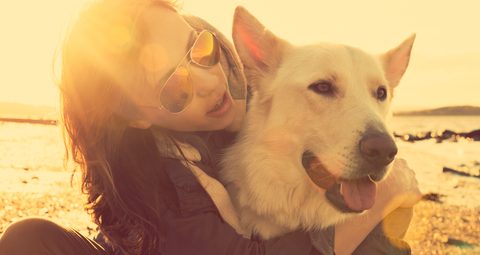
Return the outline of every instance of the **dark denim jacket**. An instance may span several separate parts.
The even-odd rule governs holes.
[[[189,169],[188,169],[176,159],[166,159],[165,169],[175,187],[178,198],[178,210],[167,211],[164,216],[167,222],[166,241],[159,249],[159,254],[166,255],[258,255],[262,254],[289,255],[306,255],[321,254],[313,248],[308,233],[301,231],[294,232],[278,238],[266,241],[248,239],[238,235],[230,225],[223,221],[214,203]],[[109,254],[114,254],[100,233],[96,238],[97,242],[104,246]],[[211,174],[210,168],[202,167],[207,174]]]
[[[251,255],[264,254],[287,255],[318,255],[322,254],[329,255],[333,254],[334,233],[333,228],[322,231],[307,233],[303,231],[292,232],[281,237],[265,241],[254,239],[247,239],[237,234],[233,228],[223,221],[212,200],[191,172],[176,159],[167,159],[166,170],[176,190],[180,207],[175,211],[168,211],[165,215],[167,222],[167,233],[166,242],[159,249],[159,254],[168,255]],[[392,244],[392,240],[386,237],[380,223],[366,238],[353,254],[365,254],[369,255],[384,254],[411,254],[408,244],[400,240],[395,240],[395,245]],[[113,255],[112,249],[105,243],[101,234],[95,239]],[[203,166],[204,171],[208,174],[214,175],[209,167]]]
[[[174,185],[177,193],[179,204],[179,211],[175,212],[171,211],[166,214],[167,220],[167,240],[164,247],[161,249],[162,254],[183,255],[197,254],[214,255],[240,255],[273,254],[277,255],[286,254],[294,254],[303,255],[316,254],[310,240],[309,234],[303,231],[293,232],[282,237],[266,241],[248,239],[238,235],[232,227],[222,220],[217,209],[207,193],[196,179],[189,169],[185,167],[177,160],[169,160],[166,169],[168,174]],[[215,176],[209,167],[201,166],[206,173]]]

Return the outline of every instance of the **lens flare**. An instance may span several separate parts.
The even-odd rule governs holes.
[[[139,59],[140,63],[147,72],[154,73],[164,70],[166,67],[166,63],[170,62],[168,61],[168,55],[163,47],[157,44],[147,44],[141,48]]]

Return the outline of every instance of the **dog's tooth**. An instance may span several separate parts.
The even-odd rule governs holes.
[[[217,107],[221,106],[224,100],[223,96],[216,104],[216,108]]]
[[[368,175],[369,179],[374,182],[376,182],[380,181],[381,178],[379,176],[375,175]]]

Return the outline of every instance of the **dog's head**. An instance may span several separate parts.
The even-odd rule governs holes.
[[[242,7],[238,7],[235,13],[233,29],[233,37],[235,46],[244,65],[248,83],[254,94],[250,105],[256,109],[249,109],[264,116],[262,122],[265,130],[283,128],[291,135],[301,140],[304,164],[311,179],[319,186],[327,189],[334,183],[338,183],[346,203],[350,209],[359,211],[370,208],[373,204],[376,192],[375,182],[383,179],[397,152],[397,148],[385,124],[390,114],[390,106],[394,89],[398,84],[408,65],[411,50],[415,36],[411,36],[397,47],[379,56],[373,56],[359,49],[343,45],[324,43],[306,46],[295,46],[277,37]],[[327,186],[323,180],[332,180]],[[302,155],[298,155],[300,162]]]

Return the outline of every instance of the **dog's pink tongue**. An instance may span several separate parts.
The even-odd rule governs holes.
[[[340,191],[344,198],[346,205],[351,209],[357,211],[361,211],[369,209],[372,207],[375,201],[377,185],[367,177],[361,179],[355,180],[346,181],[341,181],[341,187]]]

